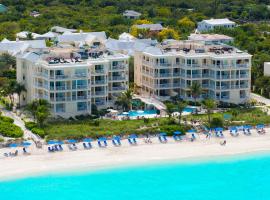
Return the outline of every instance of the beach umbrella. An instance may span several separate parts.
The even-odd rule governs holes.
[[[145,112],[142,110],[139,110],[136,112],[141,114]]]
[[[139,137],[135,134],[131,134],[130,136],[129,134],[129,138],[133,139]]]
[[[53,140],[51,140],[47,142],[47,144],[52,145],[56,144],[57,142]]]
[[[158,135],[163,136],[167,136],[167,133],[163,132],[162,132]]]
[[[18,144],[14,143],[12,143],[8,146],[13,148],[15,147],[18,147]]]
[[[215,131],[223,131],[223,128],[219,127],[215,128]]]
[[[186,132],[190,133],[194,133],[198,132],[194,129],[191,129]]]
[[[233,131],[231,130],[237,130],[237,127],[233,126],[231,127],[229,127],[229,130]]]
[[[83,142],[92,142],[92,139],[90,138],[87,138],[83,139]]]
[[[244,125],[244,127],[242,128],[247,129],[251,129],[253,127],[250,125]]]
[[[97,139],[99,140],[97,141],[107,141],[107,138],[103,137],[101,137]]]
[[[73,144],[78,142],[76,141],[78,140],[71,139],[69,140],[68,141],[68,142]]]
[[[115,136],[111,139],[116,140],[121,140],[121,137],[119,136]]]
[[[61,145],[65,143],[62,141],[56,141],[55,144],[58,144]]]
[[[22,144],[23,146],[27,146],[26,147],[31,145],[31,143],[29,142],[24,141]]]
[[[177,135],[181,135],[183,133],[179,131],[176,131],[172,134]]]
[[[264,124],[258,124],[256,127],[260,129],[264,128]]]
[[[129,115],[129,113],[128,112],[124,112],[121,114],[125,115]]]

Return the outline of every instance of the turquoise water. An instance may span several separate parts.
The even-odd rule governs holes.
[[[134,117],[138,117],[150,115],[157,114],[157,110],[144,110],[143,112],[133,111],[129,111],[127,115],[120,114],[120,116],[125,116]],[[182,111],[186,112],[190,112],[189,113],[195,112],[195,108],[187,107]]]
[[[69,199],[80,200],[122,200],[126,199],[131,200],[227,200],[270,200],[270,156],[255,156],[247,158],[241,158],[241,160],[231,159],[224,161],[212,161],[201,163],[175,163],[159,165],[130,167],[126,168],[80,174],[66,175],[49,175],[38,177],[26,178],[14,181],[10,181],[0,182],[0,199],[10,199],[27,200],[31,199],[46,200],[50,199],[65,200]]]

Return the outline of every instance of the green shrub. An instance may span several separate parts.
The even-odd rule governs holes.
[[[19,138],[23,136],[23,132],[20,127],[19,127],[14,124],[13,124],[6,122],[2,122],[4,121],[0,122],[0,134],[6,137]]]
[[[34,122],[25,122],[25,126],[28,130],[32,130],[32,129],[37,127],[37,124]]]
[[[214,117],[211,122],[210,127],[212,128],[219,127],[223,127],[224,123],[223,125],[223,119],[220,117]]]
[[[0,138],[0,143],[5,141],[4,140],[3,138]]]
[[[31,131],[35,134],[41,137],[42,138],[44,138],[46,135],[45,131],[42,129],[36,127],[31,130]]]
[[[4,116],[0,116],[0,121],[1,121],[9,123],[14,123],[14,119],[13,119],[9,117]]]

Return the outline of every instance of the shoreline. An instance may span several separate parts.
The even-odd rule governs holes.
[[[242,134],[236,138],[229,135],[228,131],[224,132],[227,142],[226,146],[219,145],[220,139],[214,138],[210,140],[205,140],[200,134],[200,139],[194,142],[176,142],[169,138],[169,142],[165,144],[159,143],[156,137],[152,139],[153,144],[145,144],[140,138],[137,146],[130,146],[124,139],[122,147],[114,147],[109,143],[108,148],[98,148],[94,142],[94,149],[88,150],[82,150],[82,145],[78,144],[80,150],[72,152],[68,151],[65,145],[65,152],[47,153],[45,149],[39,150],[31,149],[32,155],[26,156],[20,155],[17,157],[0,159],[0,169],[2,173],[0,175],[0,181],[6,181],[38,176],[51,175],[64,175],[68,173],[77,174],[106,170],[130,167],[176,163],[195,163],[223,161],[234,159],[238,160],[247,156],[268,155],[270,152],[270,130],[266,129],[266,135],[258,135],[255,130],[252,130],[252,136],[246,136]],[[1,154],[8,149],[0,149]]]

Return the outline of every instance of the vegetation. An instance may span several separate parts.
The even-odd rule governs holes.
[[[190,86],[190,90],[192,98],[194,99],[195,104],[196,106],[197,100],[200,96],[202,92],[202,88],[199,82],[192,82],[192,85]]]
[[[138,120],[127,120],[123,121],[109,120],[88,120],[65,122],[54,122],[46,124],[44,128],[46,136],[46,139],[62,139],[60,140],[71,138],[77,139],[81,139],[87,137],[98,138],[96,137],[104,136],[108,137],[114,135],[123,135],[121,136],[128,135],[133,133],[140,134],[155,134],[161,132],[165,132],[171,135],[175,131],[180,130],[178,131],[186,132],[190,127],[186,126],[186,127],[180,126],[176,123],[172,121],[165,118],[160,119]]]
[[[131,110],[132,103],[131,105],[131,103],[133,94],[133,90],[132,89],[128,89],[128,90],[122,93],[117,99],[115,103],[118,106],[123,107],[121,108],[125,111]]]
[[[36,100],[35,100],[28,105],[27,106],[27,110],[32,114],[38,125],[40,127],[44,126],[44,123],[48,118],[50,114],[50,106],[47,100],[42,99],[38,99]]]
[[[23,136],[23,132],[20,127],[16,126],[18,125],[13,124],[14,120],[11,118],[4,116],[1,115],[0,118],[0,135],[5,136],[3,137],[19,138]]]
[[[210,99],[206,99],[202,101],[202,104],[205,109],[206,109],[208,117],[208,123],[211,124],[211,115],[213,111],[216,107],[216,102],[214,100]]]

